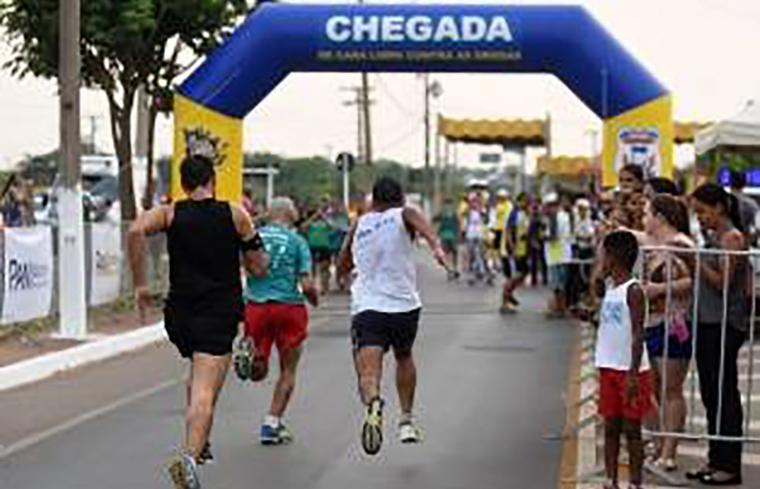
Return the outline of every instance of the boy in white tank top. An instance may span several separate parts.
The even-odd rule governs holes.
[[[404,443],[415,443],[421,441],[420,433],[413,420],[413,405],[416,386],[416,369],[412,354],[422,305],[417,288],[415,265],[413,257],[413,236],[419,234],[428,244],[439,264],[445,267],[446,255],[429,223],[419,211],[405,206],[402,188],[395,180],[384,176],[376,182],[373,189],[372,210],[360,218],[350,231],[339,259],[339,273],[344,276],[354,269],[354,281],[351,289],[352,339],[355,363],[362,401],[367,408],[361,436],[362,446],[367,454],[374,455],[379,452],[383,439],[383,401],[380,396],[383,356],[392,346],[397,366],[397,390],[402,411],[399,426],[400,440]]]
[[[642,420],[649,410],[652,391],[652,384],[649,362],[644,350],[644,324],[646,309],[646,300],[643,289],[632,273],[639,254],[637,238],[627,230],[610,233],[604,240],[602,262],[604,276],[610,282],[602,303],[594,363],[600,372],[600,390],[599,413],[605,422],[605,465],[608,482],[604,485],[604,489],[618,489],[618,463],[621,434],[626,435],[630,457],[630,489],[641,489],[643,481],[642,471],[644,456],[641,429]]]

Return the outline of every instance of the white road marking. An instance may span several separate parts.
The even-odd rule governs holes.
[[[4,459],[14,454],[22,451],[53,437],[58,435],[131,404],[152,396],[160,392],[178,385],[183,381],[175,378],[174,380],[166,381],[157,385],[122,398],[99,408],[89,411],[63,423],[27,437],[1,449],[0,452],[0,460]]]

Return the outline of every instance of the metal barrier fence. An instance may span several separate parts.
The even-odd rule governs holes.
[[[689,404],[687,423],[683,432],[668,431],[664,429],[668,399],[665,392],[668,378],[668,368],[661,369],[661,389],[659,395],[659,416],[660,429],[649,431],[657,437],[671,437],[681,439],[760,443],[760,436],[753,436],[750,429],[752,420],[753,398],[754,369],[755,320],[757,315],[758,284],[754,266],[760,258],[760,251],[737,251],[699,248],[687,249],[676,247],[645,247],[644,254],[666,253],[666,267],[665,328],[663,358],[667,359],[671,346],[672,307],[674,299],[673,282],[673,261],[676,256],[693,255],[695,265],[693,279],[691,313],[691,344],[694,356],[698,355],[700,327],[699,306],[700,297],[699,290],[703,280],[702,264],[707,256],[716,257],[720,262],[723,270],[722,305],[720,328],[720,356],[718,377],[717,424],[715,433],[701,432],[696,429],[698,382],[696,362],[690,361],[688,378],[689,384]],[[724,390],[726,379],[726,348],[728,328],[738,327],[729,323],[729,311],[731,290],[737,290],[745,296],[749,309],[745,330],[747,335],[746,341],[749,345],[746,383],[746,393],[742,392],[742,383],[738,382],[740,398],[745,398],[743,436],[728,436],[722,432],[722,422],[725,405]],[[743,285],[731,283],[729,261],[741,261],[737,266],[745,269],[748,282]],[[742,369],[737,368],[737,374]]]
[[[670,438],[696,442],[716,441],[745,443],[743,450],[746,454],[751,446],[760,442],[760,429],[753,423],[752,414],[760,401],[760,396],[753,396],[755,382],[760,382],[760,378],[755,376],[755,340],[758,327],[758,308],[760,261],[760,250],[740,251],[700,248],[662,247],[642,247],[644,258],[639,265],[643,266],[653,253],[664,253],[666,258],[664,320],[664,341],[662,357],[666,359],[671,347],[672,306],[675,296],[674,289],[673,263],[675,257],[691,256],[694,264],[692,279],[690,313],[690,338],[693,355],[688,360],[688,373],[684,383],[689,382],[684,393],[688,392],[687,418],[682,431],[666,429],[666,411],[668,407],[668,397],[666,393],[668,369],[662,369],[657,414],[658,426],[644,429],[644,433],[656,439]],[[697,353],[699,334],[699,289],[703,274],[700,268],[706,257],[716,258],[724,265],[730,260],[742,260],[748,274],[747,292],[748,312],[745,344],[743,348],[746,353],[746,368],[737,367],[737,375],[745,381],[738,381],[744,417],[741,436],[732,436],[724,434],[722,423],[725,405],[724,392],[726,369],[726,340],[728,328],[735,327],[729,323],[729,300],[732,286],[729,266],[723,266],[722,309],[721,314],[719,352],[717,424],[715,432],[711,433],[707,422],[699,423],[698,418],[707,415],[701,413],[698,404],[701,395],[695,358]],[[588,440],[600,425],[600,419],[594,406],[598,403],[599,392],[598,373],[594,365],[594,357],[596,333],[589,323],[584,323],[581,335],[581,368],[579,382],[581,386],[581,397],[576,406],[579,410],[579,422],[565,431],[565,436]],[[685,483],[652,464],[645,464],[646,470],[671,486],[681,486]],[[579,475],[577,480],[586,481],[595,479],[603,473],[603,469],[599,468]],[[586,455],[586,470],[598,462],[595,452],[590,458]],[[646,282],[648,278],[644,270],[640,269],[636,272]]]

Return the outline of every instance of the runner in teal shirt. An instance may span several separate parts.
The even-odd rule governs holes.
[[[233,357],[235,372],[241,380],[262,381],[267,377],[273,347],[277,348],[280,366],[279,375],[273,394],[269,412],[265,417],[260,432],[260,442],[265,445],[276,445],[287,443],[293,439],[292,433],[282,420],[295,386],[297,366],[309,331],[309,313],[305,300],[313,306],[318,306],[318,292],[310,278],[311,258],[307,241],[297,233],[293,225],[298,215],[292,200],[286,197],[275,197],[270,206],[271,223],[259,230],[269,261],[269,274],[265,277],[248,275],[246,288],[245,333],[236,345]]]
[[[301,277],[311,273],[311,256],[308,244],[305,239],[295,231],[280,223],[272,223],[259,230],[270,258],[270,273],[265,276],[248,275],[245,296],[247,302],[261,303],[274,302],[286,304],[304,304],[305,298],[300,288]]]

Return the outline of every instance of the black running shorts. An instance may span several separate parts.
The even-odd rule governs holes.
[[[520,256],[515,258],[515,267],[517,271],[518,275],[526,275],[530,272],[529,262],[529,258],[526,254],[526,256]]]
[[[379,347],[387,351],[392,347],[396,351],[412,350],[418,330],[421,308],[412,311],[399,313],[385,313],[371,310],[362,312],[353,316],[352,321],[351,336],[354,349],[370,347]]]
[[[183,358],[192,358],[193,353],[202,353],[217,356],[223,356],[231,353],[234,340],[237,334],[240,317],[239,313],[232,310],[228,313],[198,314],[190,308],[184,308],[177,305],[171,306],[167,305],[164,310],[165,326],[169,339],[176,347]]]

